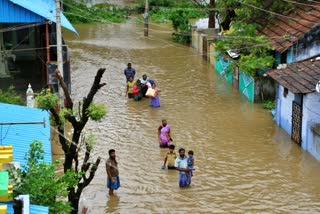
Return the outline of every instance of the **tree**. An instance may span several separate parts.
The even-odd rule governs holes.
[[[231,0],[225,0],[223,1],[217,1],[217,8],[220,26],[223,33],[223,37],[216,42],[217,51],[222,55],[223,55],[231,61],[231,66],[237,66],[242,71],[253,77],[256,76],[256,70],[260,68],[268,68],[272,67],[274,60],[272,52],[272,48],[268,39],[260,35],[259,36],[259,31],[268,24],[268,19],[273,18],[275,13],[284,13],[292,9],[293,5],[287,2],[280,0],[261,0],[255,1],[245,0],[241,1]],[[240,53],[240,59],[235,60],[229,57],[226,51],[232,51]]]
[[[60,163],[56,162],[52,164],[44,163],[44,151],[42,148],[42,143],[38,141],[34,141],[30,146],[29,152],[26,156],[27,164],[20,169],[14,168],[9,171],[10,178],[13,182],[13,196],[15,197],[19,195],[26,194],[30,195],[30,202],[34,204],[41,205],[49,207],[50,213],[69,214],[72,208],[69,202],[64,200],[68,193],[67,188],[76,184],[78,175],[74,173],[70,172],[66,173],[60,176],[55,173],[56,166]]]
[[[58,99],[56,95],[44,91],[41,95],[36,98],[37,105],[41,108],[47,110],[51,113],[52,119],[59,133],[59,141],[62,147],[64,154],[64,173],[68,173],[70,171],[81,174],[77,181],[76,185],[68,187],[68,201],[70,202],[73,209],[71,213],[75,214],[78,213],[78,208],[80,196],[84,188],[90,184],[100,163],[101,159],[99,156],[94,162],[90,162],[90,153],[93,147],[92,142],[83,136],[82,132],[89,119],[96,121],[100,121],[106,113],[106,109],[104,105],[94,103],[93,100],[99,89],[106,85],[106,83],[100,83],[106,68],[100,68],[97,72],[91,88],[86,97],[76,106],[75,106],[61,75],[59,71],[56,71],[57,78],[65,96],[65,103],[64,107],[60,109],[56,108],[57,101]],[[64,135],[64,128],[65,120],[71,123],[73,130],[71,142]],[[82,147],[84,147],[84,155],[82,164],[80,165],[79,161]]]
[[[209,6],[210,12],[209,10],[209,15],[208,28],[215,28],[215,10],[214,12],[215,8],[215,0],[210,0]]]
[[[14,89],[14,86],[9,86],[6,91],[2,91],[0,88],[0,102],[6,103],[19,105],[23,105],[25,104],[21,96],[16,93]]]

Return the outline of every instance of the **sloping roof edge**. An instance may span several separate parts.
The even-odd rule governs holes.
[[[267,72],[268,76],[269,76],[281,85],[286,88],[293,93],[300,93],[304,94],[311,93],[316,91],[316,85],[320,78],[320,60],[311,59],[313,60],[307,60],[294,63],[290,64],[285,68],[281,69],[274,69]]]
[[[55,2],[52,0],[9,0],[9,1],[37,14],[51,21],[56,22],[56,12],[55,14],[56,9]],[[72,31],[78,35],[79,35],[77,31],[69,21],[64,15],[61,11],[60,15],[61,17],[61,25],[65,28]]]

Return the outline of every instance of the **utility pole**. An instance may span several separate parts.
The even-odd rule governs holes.
[[[57,69],[59,70],[62,77],[63,78],[63,64],[62,47],[62,42],[61,23],[61,19],[60,15],[61,11],[61,4],[60,0],[56,0],[56,31],[57,49]],[[64,103],[63,89],[62,91],[58,86],[58,92],[61,104],[62,107]]]
[[[144,36],[148,36],[148,18],[149,14],[148,16],[149,5],[148,0],[146,0],[145,5],[145,13],[143,14],[144,20]]]

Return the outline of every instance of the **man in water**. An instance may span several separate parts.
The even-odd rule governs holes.
[[[148,82],[147,77],[147,76],[145,73],[142,77],[141,79],[140,77],[141,86],[142,90],[141,94],[142,93],[144,97],[148,89],[147,82]]]
[[[188,167],[188,159],[186,155],[185,154],[185,150],[184,148],[180,148],[179,151],[179,156],[176,158],[175,163],[176,170],[180,171],[179,172],[179,186],[181,187],[185,187],[190,184],[191,178],[189,178],[189,173],[190,169]]]
[[[127,66],[128,67],[124,69],[124,73],[126,77],[127,83],[129,80],[130,75],[134,80],[134,77],[136,73],[135,69],[133,68],[132,67],[131,63],[128,63]]]
[[[109,158],[106,162],[106,170],[108,178],[107,179],[107,188],[109,188],[109,195],[113,195],[113,191],[118,189],[120,186],[120,181],[119,177],[118,164],[116,160],[116,154],[114,149],[110,149],[109,152]]]

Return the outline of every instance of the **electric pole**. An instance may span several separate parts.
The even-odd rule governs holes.
[[[145,13],[143,14],[144,20],[144,36],[148,36],[148,15],[149,17],[148,13],[149,7],[148,0],[146,0],[145,5]]]
[[[56,0],[56,28],[57,52],[57,69],[59,70],[62,77],[63,78],[63,64],[62,47],[62,42],[61,23],[61,19],[60,15],[61,11],[61,4],[60,0]],[[63,89],[62,91],[58,86],[58,92],[61,103],[62,107],[64,103]]]

